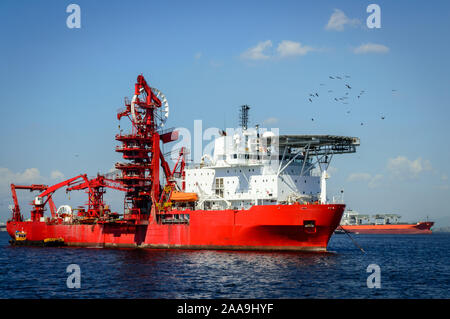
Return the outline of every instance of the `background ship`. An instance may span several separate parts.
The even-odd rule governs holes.
[[[324,135],[277,135],[272,132],[248,127],[249,105],[242,106],[240,117],[241,128],[233,133],[223,132],[215,141],[213,155],[205,154],[199,164],[188,166],[185,159],[188,149],[178,149],[175,166],[171,169],[160,146],[178,139],[177,131],[163,128],[170,112],[167,99],[159,90],[149,86],[143,76],[139,74],[135,88],[135,93],[131,101],[125,98],[125,108],[118,111],[117,118],[129,118],[132,132],[125,134],[121,132],[114,137],[121,143],[115,151],[121,153],[124,161],[115,164],[116,172],[88,178],[84,173],[54,185],[11,185],[14,204],[11,217],[6,226],[12,239],[18,230],[26,243],[59,242],[72,246],[151,248],[276,250],[298,250],[325,251],[329,240],[340,221],[345,208],[345,204],[329,203],[326,196],[327,169],[334,154],[354,153],[359,143],[359,138]],[[74,208],[64,204],[57,209],[52,199],[54,192],[64,187],[68,191],[85,190],[88,195],[87,207]],[[31,218],[24,221],[17,199],[16,189],[24,189],[41,192],[32,203]],[[104,203],[103,196],[107,187],[124,192],[124,214],[115,213]],[[52,216],[43,216],[47,202]]]
[[[421,221],[416,223],[404,223],[400,222],[401,216],[396,214],[377,214],[372,216],[360,214],[351,210],[346,210],[343,215],[340,226],[335,232],[339,233],[347,231],[347,232],[359,234],[432,234],[431,228],[434,224],[434,222],[426,221],[425,222]]]

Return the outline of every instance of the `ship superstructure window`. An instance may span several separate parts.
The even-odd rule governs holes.
[[[215,194],[220,197],[223,197],[224,195],[224,183],[223,178],[216,178],[215,181]]]

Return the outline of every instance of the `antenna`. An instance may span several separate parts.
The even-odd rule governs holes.
[[[250,106],[246,105],[242,105],[240,110],[240,114],[239,118],[240,122],[240,126],[241,126],[243,130],[247,130],[248,126],[249,118],[248,111],[249,113]]]

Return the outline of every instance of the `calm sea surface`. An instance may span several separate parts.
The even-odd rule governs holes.
[[[6,232],[0,232],[0,298],[450,298],[450,234],[416,235],[352,235],[366,253],[362,253],[346,235],[333,235],[329,245],[329,253],[314,254],[257,252],[146,250],[68,248],[12,247],[8,244],[9,237]],[[66,268],[71,264],[79,264],[81,271],[81,289],[68,289],[66,283],[68,275]],[[381,289],[371,289],[367,288],[367,266],[376,263],[381,269]]]

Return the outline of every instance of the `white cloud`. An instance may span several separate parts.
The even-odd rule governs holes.
[[[371,179],[371,174],[365,173],[352,173],[347,179],[347,181],[353,182],[358,181],[366,181]]]
[[[273,45],[271,39],[263,42],[259,42],[256,46],[247,50],[241,54],[241,58],[251,60],[266,60],[276,58],[283,58],[295,56],[301,56],[305,55],[309,52],[314,51],[318,51],[318,49],[309,46],[303,45],[299,42],[292,41],[288,40],[284,40],[279,43],[276,50],[276,55],[272,53],[270,49]]]
[[[363,44],[353,50],[354,53],[357,54],[361,54],[374,53],[383,54],[389,52],[390,49],[386,46],[379,44],[369,43],[365,43],[367,44]]]
[[[404,156],[397,156],[399,157],[389,159],[387,165],[388,170],[395,176],[406,179],[417,178],[419,174],[425,171],[430,171],[432,168],[430,161],[424,160],[420,157],[419,157],[413,161]]]
[[[306,54],[311,51],[314,51],[314,48],[307,46],[303,46],[300,42],[296,42],[287,40],[283,40],[277,47],[277,51],[280,57],[298,56],[299,55],[301,56]]]
[[[266,60],[270,58],[270,57],[266,52],[271,46],[272,48],[272,42],[269,40],[267,40],[263,42],[260,42],[254,47],[247,50],[243,53],[241,55],[242,58],[252,60]]]
[[[383,178],[383,174],[377,174],[374,176],[368,173],[351,173],[347,179],[347,181],[352,182],[368,182],[368,184],[367,184],[369,188],[375,188],[381,186],[381,182]]]
[[[23,172],[15,173],[8,168],[0,167],[0,197],[9,199],[11,195],[10,192],[10,183],[19,184],[24,184],[43,183],[45,179],[41,175],[37,168],[26,168]]]
[[[338,9],[334,9],[334,11],[330,17],[329,21],[325,27],[326,30],[340,31],[344,30],[346,25],[353,27],[357,26],[361,24],[360,20],[356,19],[357,18],[353,19],[348,18],[342,10]]]
[[[50,176],[52,180],[53,179],[62,179],[64,178],[64,174],[58,170],[53,170],[55,171],[52,171]]]
[[[268,118],[265,120],[263,122],[264,125],[271,125],[275,124],[279,122],[279,119],[274,117],[269,117],[271,118]]]
[[[369,183],[368,182],[368,187],[371,188],[375,188],[381,186],[381,180],[383,179],[383,175],[379,174],[378,174],[371,178],[371,179]]]
[[[51,183],[50,179],[64,179],[64,174],[57,170],[53,170],[50,175],[50,178],[41,175],[40,171],[36,168],[28,168],[21,172],[16,173],[7,168],[0,167],[0,196],[5,195],[9,196],[11,183],[18,184],[22,184],[26,185],[31,184],[42,183],[46,184]]]
[[[2,184],[6,183],[8,184],[13,182],[18,183],[34,183],[38,181],[42,180],[42,176],[40,174],[39,170],[36,168],[28,168],[22,173],[15,173],[10,170],[11,169],[0,167],[0,181]]]

